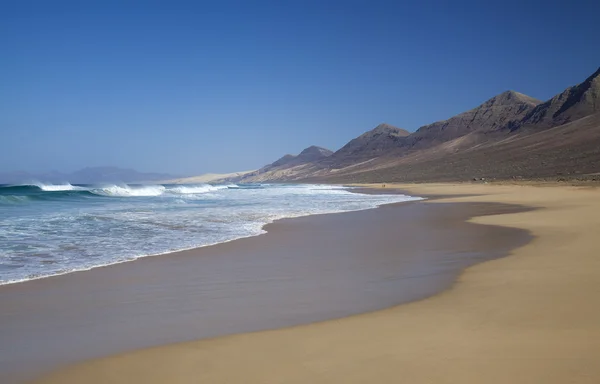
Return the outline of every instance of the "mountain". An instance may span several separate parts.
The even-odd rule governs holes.
[[[455,153],[446,153],[442,156],[433,156],[430,151],[419,151],[370,169],[355,169],[351,172],[340,172],[307,176],[306,180],[314,182],[353,183],[378,182],[443,182],[499,179],[504,180],[538,179],[558,181],[571,180],[600,180],[600,112],[566,124],[528,134],[520,134]]]
[[[483,141],[489,140],[491,134],[502,134],[536,107],[541,101],[514,91],[507,91],[492,98],[475,108],[445,120],[436,122],[422,127],[412,134],[405,130],[386,124],[382,124],[352,140],[319,165],[337,170],[350,166],[354,172],[357,166],[377,167],[385,158],[406,156],[416,151],[436,147],[444,143],[449,143],[438,153],[454,152],[462,148],[472,146]]]
[[[0,174],[0,183],[8,183],[12,184],[29,182],[62,183],[68,182],[72,183],[83,184],[118,182],[132,183],[133,182],[147,182],[161,180],[172,179],[176,176],[160,173],[144,173],[129,169],[124,169],[116,167],[107,166],[103,167],[89,167],[70,173],[63,173],[54,171],[46,173],[35,174],[24,172],[13,172]]]
[[[545,102],[514,91],[506,91],[486,101],[477,107],[445,120],[422,126],[414,134],[387,124],[382,124],[352,140],[332,155],[295,167],[290,167],[291,158],[286,158],[287,165],[279,165],[286,172],[266,172],[260,180],[328,182],[442,181],[498,178],[502,179],[537,178],[565,179],[570,178],[600,179],[600,68],[580,84],[571,87]]]
[[[390,152],[401,147],[402,140],[409,135],[408,131],[382,122],[382,124],[350,141],[340,149],[327,158],[326,164],[340,166],[354,163],[376,157]]]
[[[600,179],[600,69],[580,84],[570,87],[544,103],[514,91],[505,92],[487,101],[478,107],[447,120],[422,127],[402,140],[401,148],[378,157],[369,162],[338,169],[330,169],[308,175],[306,179],[315,179],[339,182],[394,181],[449,181],[479,179],[530,179],[534,178],[557,179]]]
[[[289,164],[292,160],[296,159],[296,156],[295,155],[287,154],[282,157],[269,165],[267,167],[275,168],[276,167],[283,166]]]
[[[250,171],[246,171],[230,173],[222,174],[209,173],[196,176],[181,178],[165,180],[161,181],[161,184],[190,184],[213,183],[217,183],[226,182],[231,179],[240,178],[248,174],[255,172],[255,169]]]
[[[322,147],[314,146],[310,146],[302,151],[296,158],[292,160],[292,163],[304,163],[321,160],[330,156],[333,154],[333,151]]]
[[[275,169],[280,169],[292,167],[318,161],[330,156],[333,152],[325,148],[314,146],[310,146],[302,151],[297,156],[288,154],[274,162],[260,169],[257,173],[263,173]]]
[[[506,91],[492,98],[475,108],[445,120],[436,122],[419,128],[415,133],[411,134],[405,145],[410,148],[427,148],[462,137],[473,132],[484,134],[501,131],[513,125],[522,119],[538,105],[542,103],[541,101],[514,91]]]
[[[255,172],[246,174],[241,177],[228,179],[229,181],[240,182],[254,182],[271,181],[289,179],[294,179],[297,175],[301,176],[311,173],[310,169],[305,168],[308,165],[316,163],[332,155],[332,151],[322,147],[314,146],[310,146],[302,151],[296,156],[288,154],[282,157],[276,161],[263,167]]]
[[[566,90],[547,101],[539,105],[527,114],[517,127],[534,128],[540,129],[561,125],[573,121],[600,111],[600,67],[598,70],[580,84],[567,88]]]
[[[383,165],[393,163],[399,158],[417,154],[428,156],[442,156],[490,140],[490,136],[506,134],[510,126],[521,119],[538,105],[541,101],[514,91],[507,91],[488,100],[477,107],[443,121],[439,121],[422,127],[412,134],[405,130],[386,124],[382,124],[352,140],[331,156],[314,166],[322,170],[312,174],[324,176],[334,173],[336,177],[347,172],[352,173],[379,168]],[[424,153],[423,150],[434,148],[435,152]]]

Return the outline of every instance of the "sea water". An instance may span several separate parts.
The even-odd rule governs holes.
[[[373,208],[383,204],[413,200],[417,198],[399,194],[367,194],[353,193],[350,188],[326,185],[241,184],[217,185],[202,184],[194,185],[116,185],[51,185],[35,183],[29,185],[0,185],[0,285],[87,269],[175,251],[210,245],[261,234],[264,225],[277,219],[319,214],[361,210]]]

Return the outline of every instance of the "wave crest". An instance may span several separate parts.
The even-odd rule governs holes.
[[[119,197],[143,197],[160,196],[165,192],[166,188],[162,185],[142,186],[138,187],[124,186],[112,185],[104,187],[88,189],[91,193],[102,196]]]
[[[211,185],[201,185],[197,186],[180,186],[169,188],[167,191],[171,193],[180,194],[201,194],[221,190],[229,188],[231,186],[223,185],[219,185],[215,186]]]
[[[71,185],[70,183],[62,184],[43,184],[39,183],[41,184],[34,184],[43,191],[50,192],[66,191],[81,190],[85,190],[85,188]]]

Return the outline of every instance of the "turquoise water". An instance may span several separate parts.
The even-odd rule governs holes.
[[[15,282],[128,261],[137,258],[219,243],[263,233],[263,225],[281,218],[368,209],[383,204],[418,199],[403,195],[370,195],[353,193],[347,188],[322,185],[272,185],[264,184],[242,185],[73,185],[69,184],[57,185],[32,184],[13,186],[0,184],[0,284]]]

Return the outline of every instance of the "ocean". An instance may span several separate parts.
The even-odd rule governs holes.
[[[362,194],[352,192],[352,188],[326,185],[271,184],[185,185],[136,185],[118,184],[104,185],[48,184],[35,183],[28,185],[0,185],[0,284],[12,283],[129,261],[139,258],[210,245],[261,234],[264,225],[278,219],[320,214],[371,209],[383,204],[415,200],[420,198],[397,194]]]

